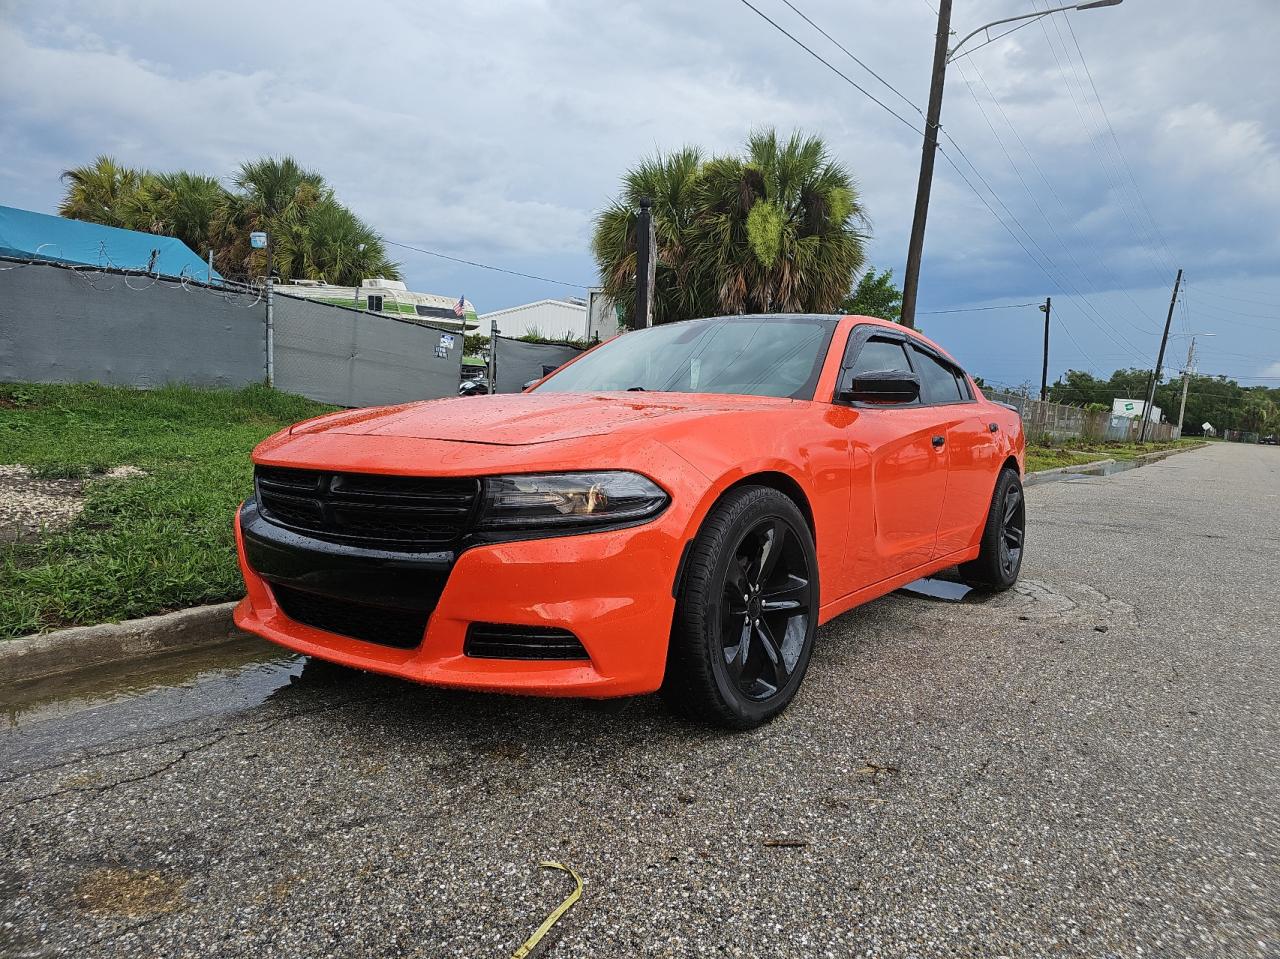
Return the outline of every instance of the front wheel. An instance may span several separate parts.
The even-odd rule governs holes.
[[[1023,557],[1026,525],[1024,492],[1018,473],[1006,467],[998,477],[982,536],[979,556],[975,560],[960,565],[959,572],[966,582],[976,587],[993,591],[1007,590],[1017,582]]]
[[[702,721],[732,729],[748,729],[772,719],[790,703],[800,686],[810,659],[817,625],[818,571],[813,537],[802,514],[790,498],[769,487],[743,487],[731,492],[712,510],[690,549],[678,598],[662,695],[676,708]]]

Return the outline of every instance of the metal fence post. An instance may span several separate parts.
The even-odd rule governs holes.
[[[266,360],[267,386],[274,386],[274,326],[273,303],[273,279],[269,274],[266,281],[267,285],[266,294]]]
[[[489,395],[496,395],[496,365],[497,341],[499,334],[499,328],[496,320],[491,322],[490,343],[487,370],[487,386]]]

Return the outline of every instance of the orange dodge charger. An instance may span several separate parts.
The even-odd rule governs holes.
[[[256,493],[239,511],[235,531],[247,593],[234,615],[239,627],[299,652],[354,667],[436,685],[529,694],[610,697],[662,691],[669,702],[705,721],[733,728],[755,727],[785,709],[803,681],[820,623],[918,578],[958,564],[962,579],[986,589],[1007,589],[1017,580],[1023,553],[1025,515],[1021,481],[1025,439],[1017,412],[987,400],[946,351],[913,331],[874,318],[812,315],[749,315],[685,321],[628,333],[591,350],[517,395],[456,398],[331,414],[299,424],[264,441],[254,452]]]

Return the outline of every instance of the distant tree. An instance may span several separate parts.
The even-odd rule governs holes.
[[[693,146],[646,160],[624,175],[624,193],[598,216],[592,244],[606,292],[627,314],[634,310],[638,207],[642,196],[652,198],[657,254],[653,319],[659,323],[699,316],[757,312],[834,312],[863,264],[867,223],[850,172],[830,158],[821,139],[796,133],[783,142],[771,129],[751,134],[742,155],[706,158]]]
[[[261,230],[270,235],[275,259],[274,268],[281,279],[311,279],[355,287],[365,277],[401,278],[399,266],[388,258],[382,237],[340,202],[320,174],[303,168],[291,157],[265,158],[242,164],[229,191],[215,177],[184,171],[156,173],[124,167],[108,156],[99,156],[92,165],[67,170],[62,176],[68,187],[58,210],[62,216],[179,238],[200,255],[213,248],[216,267],[226,276],[246,278],[260,276],[265,270],[265,252],[251,249],[249,233]]]
[[[123,202],[123,225],[130,229],[175,236],[198,254],[203,255],[210,247],[210,227],[218,212],[228,200],[228,192],[215,177],[183,171],[169,173],[143,173],[136,188]]]
[[[99,155],[92,164],[63,171],[61,177],[66,185],[66,191],[57,211],[60,216],[120,227],[125,226],[125,213],[127,205],[140,186],[144,173],[138,170],[122,166],[109,156]]]
[[[862,315],[876,317],[900,323],[902,299],[902,291],[894,284],[892,271],[887,269],[877,275],[874,267],[870,267],[862,276],[854,290],[841,302],[840,311],[847,315]]]

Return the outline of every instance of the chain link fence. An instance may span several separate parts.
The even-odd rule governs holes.
[[[1115,415],[1105,411],[1090,411],[1083,408],[1034,399],[1025,395],[984,388],[983,393],[989,399],[1015,407],[1022,417],[1027,438],[1033,441],[1044,439],[1057,443],[1070,439],[1080,439],[1090,442],[1137,442],[1141,433],[1141,418]],[[1149,442],[1165,442],[1175,439],[1176,428],[1173,424],[1148,422],[1146,437]]]

